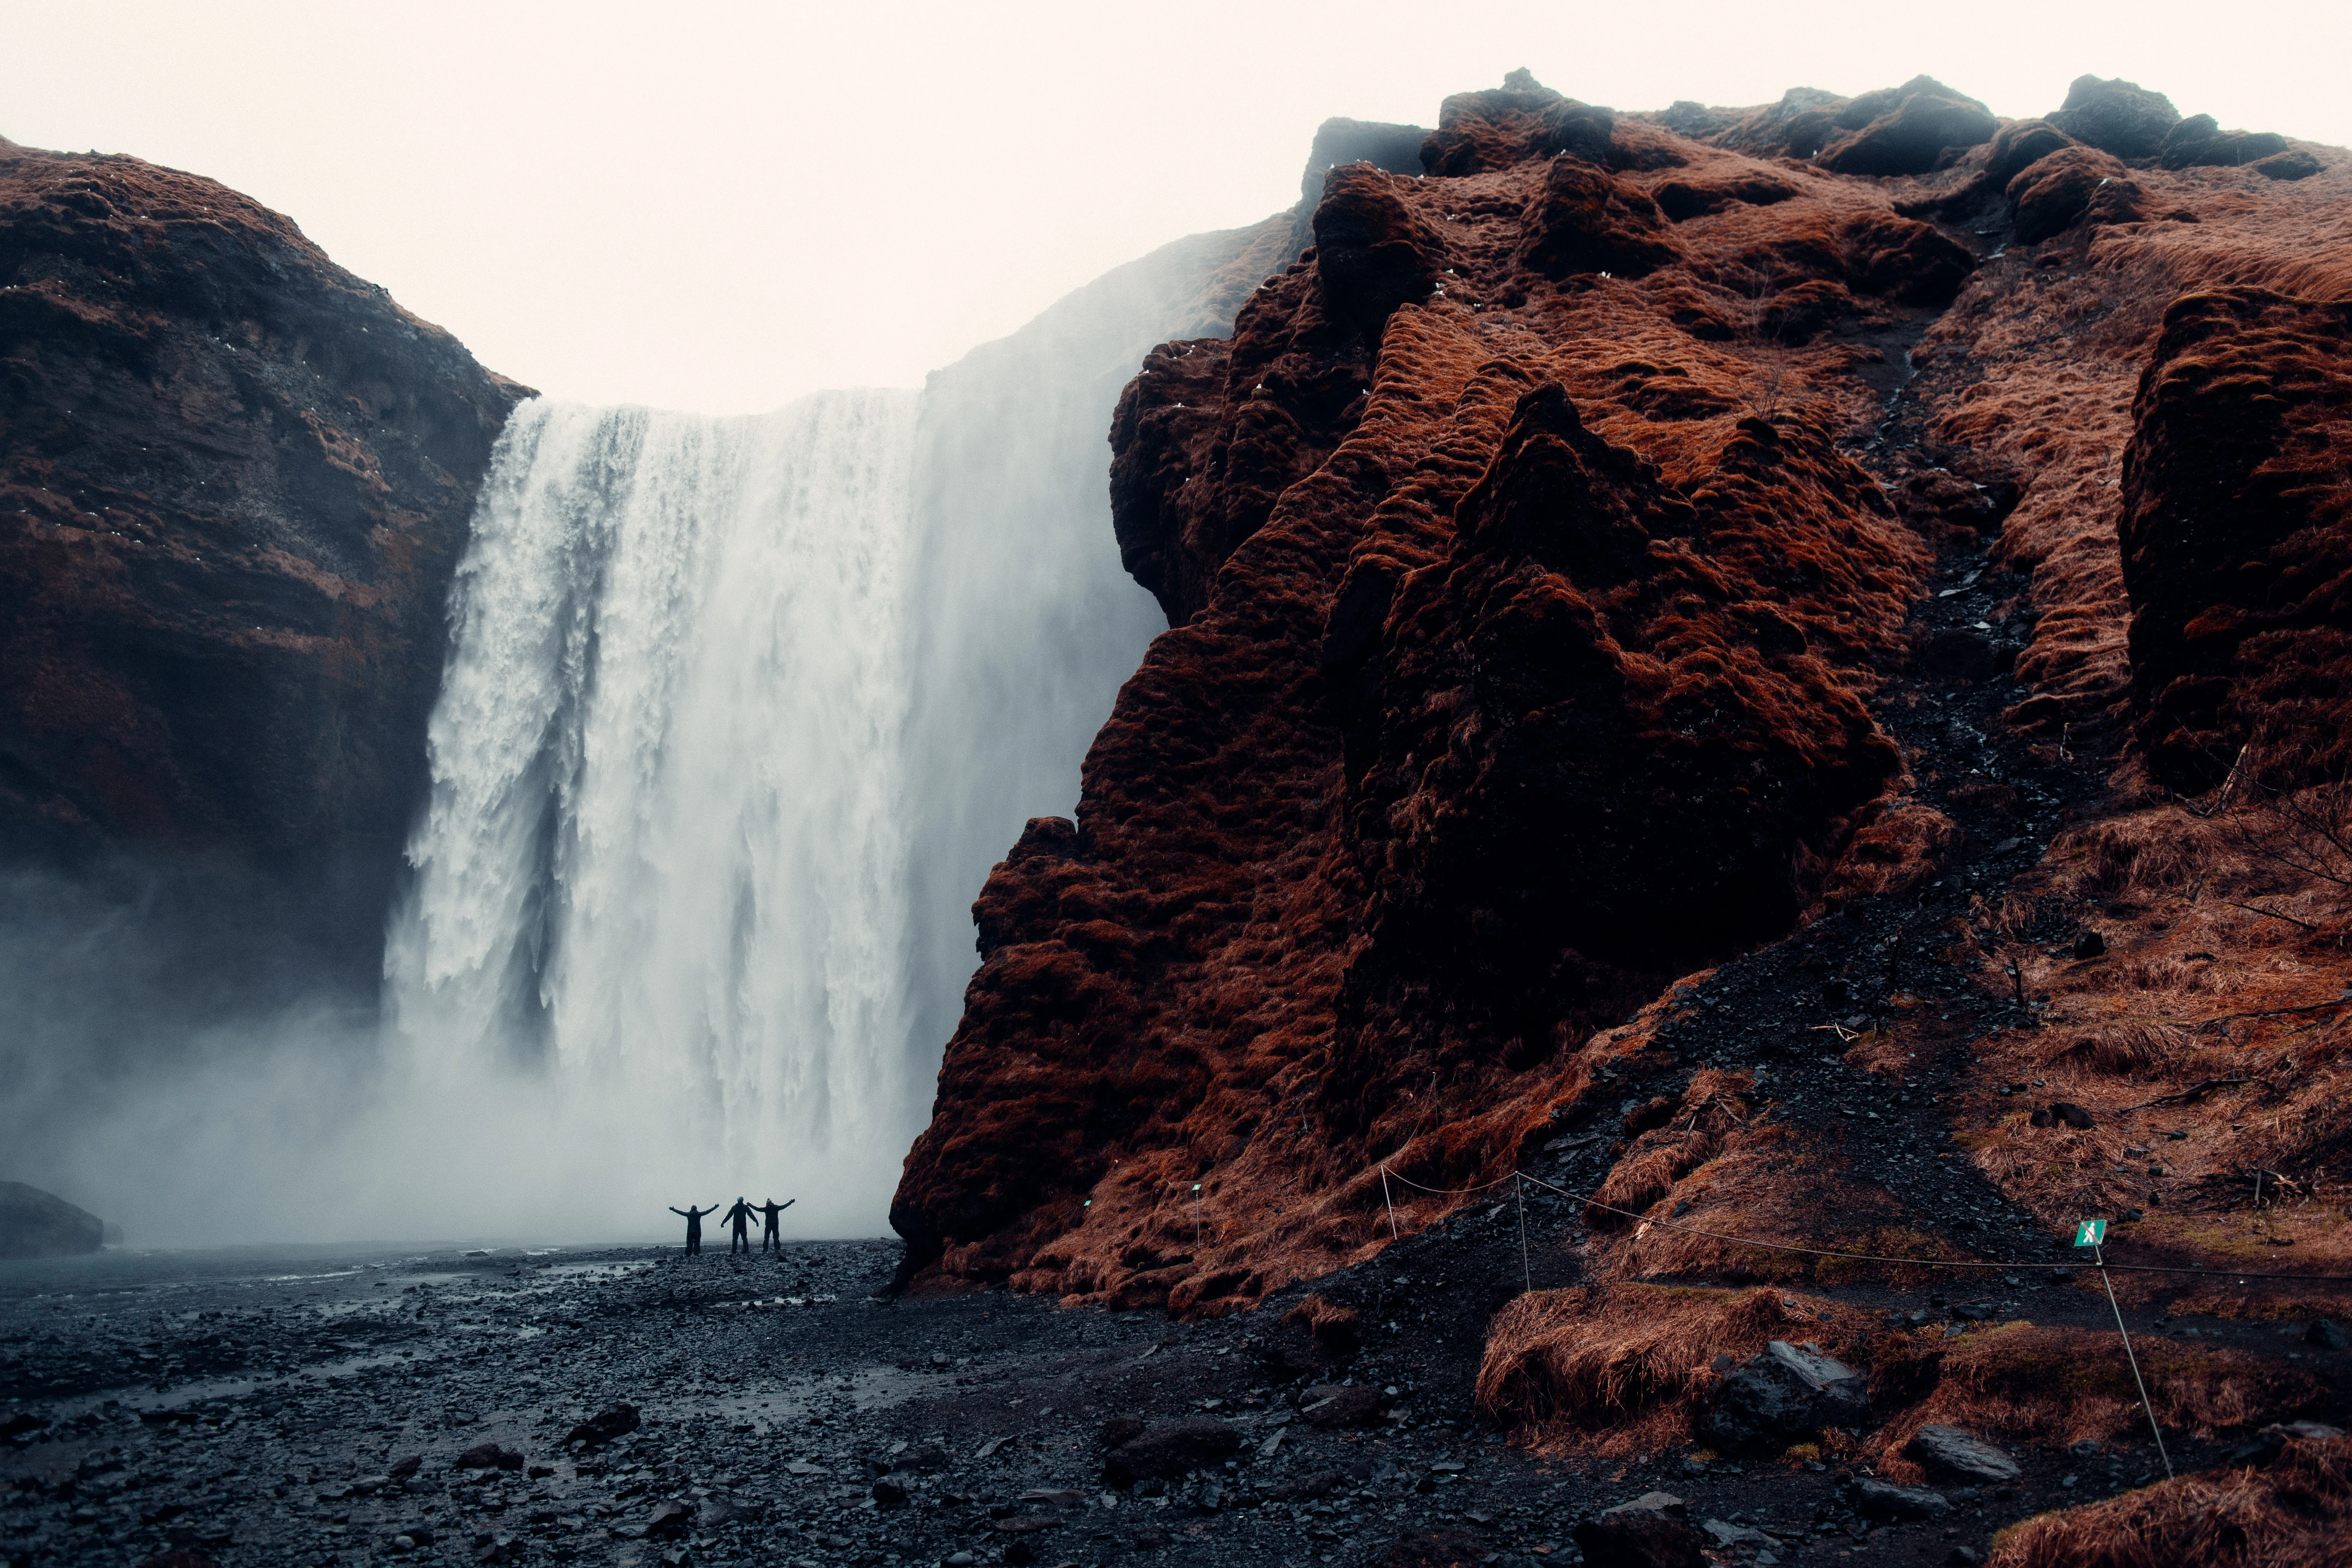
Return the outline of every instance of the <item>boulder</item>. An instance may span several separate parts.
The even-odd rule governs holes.
[[[2256,160],[2247,166],[2273,181],[2291,182],[2300,180],[2319,173],[2324,166],[2313,153],[2298,149],[2294,149]]]
[[[1121,1489],[1146,1477],[1170,1478],[1219,1464],[1240,1449],[1239,1431],[1226,1422],[1207,1416],[1192,1416],[1150,1427],[1113,1448],[1105,1459],[1105,1480],[1111,1486]]]
[[[565,1437],[565,1447],[580,1443],[591,1447],[599,1447],[637,1429],[642,1421],[638,1406],[622,1402],[615,1402],[577,1424]]]
[[[2075,142],[2048,121],[2037,119],[2009,122],[1995,134],[1989,151],[1986,176],[1997,186],[2005,188],[2011,180],[2035,162]]]
[[[2305,1331],[2305,1342],[2318,1349],[2341,1351],[2352,1345],[2352,1335],[2348,1335],[2342,1325],[2331,1320],[2315,1320]]]
[[[1706,1568],[1706,1538],[1680,1517],[1686,1510],[1682,1500],[1664,1492],[1652,1492],[1578,1524],[1572,1533],[1589,1568]]]
[[[1366,1385],[1320,1385],[1307,1389],[1299,1407],[1302,1417],[1314,1426],[1337,1427],[1365,1425],[1380,1418],[1383,1402],[1378,1389]]]
[[[1827,1426],[1850,1426],[1862,1418],[1867,1408],[1866,1384],[1861,1375],[1833,1359],[1798,1349],[1785,1342],[1775,1341],[1726,1376],[1704,1424],[1706,1437],[1721,1447],[1741,1450],[1777,1450]]]
[[[58,1196],[26,1184],[0,1181],[0,1258],[36,1258],[85,1254],[99,1251],[102,1244],[104,1226],[97,1217]]]
[[[698,1510],[694,1504],[673,1500],[663,1504],[656,1509],[648,1520],[646,1529],[648,1537],[671,1538],[687,1535],[697,1519]]]
[[[486,1442],[470,1447],[460,1454],[455,1462],[456,1468],[463,1469],[497,1469],[509,1471],[520,1470],[524,1465],[524,1456],[517,1451],[506,1448],[494,1442]]]
[[[2053,1102],[2049,1109],[2056,1121],[2072,1129],[2085,1131],[2092,1129],[2096,1123],[2092,1112],[2081,1105],[2070,1102]]]
[[[1836,115],[1837,124],[1854,128],[1824,146],[1815,159],[1822,166],[1838,174],[1883,176],[1927,173],[1938,165],[1947,149],[1975,146],[1992,139],[2000,123],[1985,105],[1923,75],[1899,88],[1859,95]]]
[[[1852,1491],[1852,1502],[1856,1512],[1868,1519],[1885,1521],[1906,1521],[1932,1520],[1949,1513],[1951,1504],[1942,1494],[1928,1489],[1904,1488],[1866,1477],[1856,1479]]]
[[[1918,1429],[1903,1452],[1930,1472],[1973,1482],[1998,1483],[2014,1480],[2021,1473],[2019,1465],[2004,1452],[1986,1440],[1959,1427],[1928,1425]]]
[[[2181,117],[2167,97],[2126,80],[2085,75],[2075,79],[2061,109],[2046,116],[2047,121],[2067,135],[2120,158],[2152,157]]]
[[[2037,243],[2087,221],[2111,223],[2136,221],[2141,215],[2141,192],[2117,160],[2099,151],[2085,147],[2063,148],[2035,162],[2011,180],[2006,188],[2017,243]]]

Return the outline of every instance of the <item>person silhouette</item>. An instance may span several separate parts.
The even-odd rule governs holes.
[[[763,1215],[763,1229],[761,1249],[763,1253],[772,1249],[780,1255],[782,1250],[778,1224],[778,1215],[795,1203],[796,1199],[779,1205],[771,1200],[761,1205],[755,1206],[753,1212]]]
[[[682,1215],[688,1222],[686,1249],[687,1256],[698,1256],[701,1248],[701,1221],[704,1216],[718,1212],[718,1205],[699,1208],[690,1205],[686,1209],[679,1209],[672,1205],[669,1212]]]
[[[751,1250],[747,1229],[750,1218],[756,1211],[740,1194],[738,1199],[723,1217],[731,1233],[730,1258],[738,1253],[748,1253]]]

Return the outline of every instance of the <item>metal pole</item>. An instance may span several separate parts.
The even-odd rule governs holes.
[[[1391,1202],[1387,1170],[1383,1163],[1380,1167],[1383,1191],[1383,1202],[1391,1222],[1392,1242],[1399,1238],[1397,1226],[1391,1200]]]
[[[2105,1267],[2102,1247],[2094,1247],[2095,1258],[2106,1290],[2126,1355],[2168,1479],[2174,1478],[2174,1472],[2137,1362],[2112,1285],[2112,1280]]]
[[[1531,1272],[1525,1221],[1524,1195],[1526,1180],[1523,1174],[1515,1171],[1515,1194],[1517,1204],[1519,1237],[1522,1251],[1523,1271],[1523,1293],[1531,1293]]]

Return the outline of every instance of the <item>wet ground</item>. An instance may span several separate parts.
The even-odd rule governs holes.
[[[0,1453],[0,1556],[13,1565],[131,1565],[177,1549],[227,1568],[404,1561],[707,1564],[1485,1563],[1496,1568],[1580,1561],[1570,1532],[1589,1513],[1661,1488],[1689,1500],[1691,1521],[1763,1531],[1735,1553],[1738,1562],[1938,1563],[2014,1517],[2137,1479],[2058,1454],[2024,1453],[2025,1480],[2004,1495],[1956,1493],[1948,1519],[1868,1531],[1843,1510],[1838,1472],[1696,1465],[1679,1454],[1595,1470],[1529,1456],[1478,1426],[1468,1402],[1486,1315],[1522,1284],[1517,1210],[1507,1205],[1460,1216],[1318,1287],[1362,1315],[1361,1349],[1320,1359],[1278,1302],[1243,1318],[1188,1326],[992,1293],[935,1300],[887,1300],[895,1242],[793,1244],[778,1258],[680,1258],[674,1248],[407,1253],[134,1254],[0,1268],[0,1426],[21,1427]],[[1205,1416],[1234,1427],[1234,1455],[1171,1481],[1109,1490],[1097,1435],[1108,1419]],[[1556,1202],[1530,1207],[1534,1284],[1565,1283],[1579,1271],[1571,1215]],[[1345,1382],[1379,1388],[1386,1409],[1359,1426],[1326,1429],[1300,1412],[1307,1388]],[[599,1447],[564,1442],[574,1425],[616,1400],[640,1408],[637,1429]],[[2036,1317],[2074,1315],[2080,1292],[2030,1288]],[[490,1443],[516,1457],[516,1469],[459,1468],[461,1455]]]

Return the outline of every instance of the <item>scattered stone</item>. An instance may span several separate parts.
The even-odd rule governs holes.
[[[1059,1521],[1048,1516],[1034,1514],[1016,1514],[992,1521],[992,1528],[1001,1532],[1016,1535],[1032,1533],[1054,1528]]]
[[[1412,1531],[1399,1538],[1382,1560],[1383,1568],[1472,1568],[1486,1561],[1493,1552],[1484,1540],[1469,1532],[1447,1528]]]
[[[1850,1426],[1860,1420],[1867,1407],[1866,1384],[1858,1373],[1833,1359],[1801,1350],[1785,1342],[1772,1341],[1763,1353],[1750,1358],[1723,1378],[1707,1421],[1707,1435],[1718,1446],[1738,1449],[1775,1451],[1824,1426]]]
[[[592,1448],[604,1445],[637,1429],[642,1423],[638,1406],[626,1403],[615,1402],[574,1426],[563,1441],[566,1448],[577,1444]]]
[[[1905,1454],[1933,1473],[1939,1473],[1978,1482],[1997,1483],[2015,1480],[2021,1472],[2016,1462],[2000,1448],[1963,1428],[1931,1424],[1919,1429],[1904,1449]]]
[[[885,1509],[894,1509],[905,1506],[908,1496],[907,1489],[898,1482],[886,1478],[875,1481],[869,1494],[877,1505]]]
[[[1866,1518],[1883,1521],[1919,1521],[1939,1518],[1950,1511],[1950,1503],[1942,1494],[1928,1489],[1905,1488],[1866,1477],[1856,1479],[1852,1492],[1854,1510]]]
[[[1111,1486],[1122,1489],[1145,1477],[1174,1478],[1189,1470],[1209,1468],[1234,1455],[1241,1446],[1240,1433],[1227,1422],[1210,1416],[1192,1416],[1150,1427],[1113,1448],[1105,1460],[1105,1480]]]
[[[395,1480],[405,1480],[416,1475],[421,1468],[423,1462],[422,1455],[409,1455],[395,1460],[388,1468],[389,1479]]]

